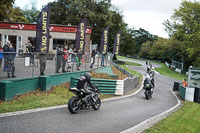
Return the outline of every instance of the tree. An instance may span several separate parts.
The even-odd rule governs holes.
[[[179,9],[174,10],[174,12],[170,20],[165,21],[164,24],[166,28],[166,30],[169,34],[172,39],[180,41],[182,45],[181,46],[182,62],[188,66],[191,65],[195,66],[200,67],[200,47],[199,43],[200,39],[199,35],[200,31],[200,2],[183,1],[180,6]]]
[[[157,36],[151,34],[147,31],[141,28],[138,29],[140,30],[134,30],[133,35],[136,42],[136,45],[137,55],[141,49],[142,44],[148,41],[152,42],[156,40]]]
[[[24,8],[23,13],[25,17],[28,21],[28,23],[37,23],[38,17],[40,12],[41,11],[37,10],[35,3],[32,3],[31,8],[32,9],[25,9]]]
[[[9,21],[10,15],[8,14],[10,14],[12,10],[12,6],[13,6],[15,0],[1,0],[0,9],[0,21]]]
[[[92,27],[92,31],[91,40],[92,38],[94,44],[100,44],[101,34],[104,28],[108,26],[110,28],[109,31],[109,50],[112,51],[114,40],[116,34],[120,29],[122,32],[122,36],[124,36],[127,32],[126,28],[127,24],[125,24],[123,20],[123,16],[120,14],[116,8],[112,7],[111,2],[111,0],[106,0],[98,2],[96,2],[92,0],[58,0],[55,2],[50,2],[49,4],[51,7],[51,23],[56,24],[60,24],[69,25],[67,24],[74,25],[78,25],[82,19],[87,18],[87,25]],[[121,44],[122,47],[126,41],[127,40],[123,40]]]
[[[12,8],[11,11],[9,19],[10,22],[16,22],[21,23],[19,22],[24,23],[28,23],[28,21],[25,17],[22,11],[19,7],[14,7],[16,8]]]

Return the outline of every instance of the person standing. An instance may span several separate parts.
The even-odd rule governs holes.
[[[70,48],[68,51],[68,57],[67,61],[68,63],[67,72],[71,72],[70,71],[72,67],[73,57],[74,53],[71,47]]]
[[[3,52],[4,62],[4,72],[6,72],[8,67],[8,53],[9,49],[10,41],[7,41],[6,45],[4,45],[3,50],[4,54]]]
[[[65,70],[66,62],[67,64],[68,54],[68,49],[67,51],[68,47],[67,44],[63,49],[62,63],[62,72],[66,72]]]
[[[61,67],[62,61],[63,50],[61,46],[58,46],[56,53],[57,53],[57,66],[56,73],[61,73],[59,71]]]
[[[82,55],[84,53],[80,52],[76,54],[76,62],[77,70],[80,70],[81,63]],[[79,50],[78,49],[78,51],[79,51]]]
[[[31,45],[30,40],[28,40],[28,42],[26,44],[26,53],[30,53],[31,52],[32,44]]]
[[[44,72],[46,68],[46,53],[41,53],[39,54],[40,58],[39,62],[40,64],[40,75],[45,75]]]
[[[30,40],[28,40],[28,42],[26,44],[26,49],[27,57],[30,57],[30,64],[32,64],[32,62],[33,58],[31,54],[32,48],[32,43],[31,45]]]
[[[0,42],[0,68],[1,68],[3,57],[3,49],[1,41]]]
[[[14,50],[13,46],[11,42],[8,46],[9,46],[8,51],[9,52],[7,57],[8,61],[8,69],[7,70],[8,78],[10,78],[10,71],[12,73],[12,77],[17,77],[14,75],[15,71],[15,63],[14,62],[16,55],[15,48]]]
[[[102,54],[101,66],[104,66],[102,67],[106,66],[104,64],[104,60],[106,56],[106,54]]]
[[[95,56],[97,53],[95,48],[93,51],[92,49],[91,58],[91,63],[90,68],[93,68],[93,66],[95,62]]]
[[[187,87],[187,80],[184,78],[182,81],[183,87]]]

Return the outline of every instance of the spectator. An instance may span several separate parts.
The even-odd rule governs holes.
[[[80,52],[76,54],[76,62],[77,70],[80,70],[81,63],[82,55],[83,53]],[[79,51],[79,50],[78,49],[78,51]]]
[[[62,63],[62,72],[66,72],[65,70],[66,62],[67,64],[68,54],[68,49],[67,51],[68,47],[67,45],[63,48],[63,52]]]
[[[57,66],[56,73],[61,73],[59,71],[61,67],[62,61],[63,48],[60,46],[59,45],[56,51],[57,55]]]
[[[72,66],[73,58],[74,53],[71,47],[68,51],[68,59],[67,60],[68,64],[67,71],[69,72]]]
[[[40,61],[39,59],[40,65],[40,75],[45,75],[44,72],[46,68],[46,53],[42,53],[38,54],[40,55]]]
[[[95,56],[97,53],[95,48],[93,51],[92,49],[91,58],[91,63],[90,68],[93,68],[93,64],[95,63]]]
[[[33,66],[34,62],[34,56],[35,52],[34,54],[35,50],[35,46],[33,45],[32,44],[30,51],[31,49],[30,53],[31,51],[30,56],[30,64],[32,64]]]
[[[33,56],[31,55],[32,49],[32,43],[31,45],[30,40],[28,40],[28,42],[26,44],[26,52],[28,57],[30,57],[30,64],[33,64]]]
[[[4,72],[6,72],[8,67],[8,55],[9,49],[10,41],[7,41],[6,45],[4,45],[3,50],[4,54],[3,52],[4,62]]]
[[[14,49],[12,44],[11,43],[7,46],[9,46],[8,51],[9,52],[7,57],[8,61],[8,69],[7,70],[8,78],[10,78],[10,71],[12,73],[12,77],[16,77],[14,74],[15,70],[15,66],[14,62],[16,55],[15,49]]]
[[[72,53],[72,62],[75,62],[76,60],[76,48],[73,48]]]
[[[26,44],[26,53],[30,53],[31,52],[32,44],[31,45],[30,40],[28,40],[28,42]]]
[[[104,60],[106,56],[106,54],[102,54],[101,66],[104,66],[102,67],[106,66],[104,64]]]
[[[187,81],[188,80],[184,79],[182,81],[183,86],[186,87],[187,87]]]
[[[1,68],[3,57],[3,49],[1,41],[0,42],[0,68]]]

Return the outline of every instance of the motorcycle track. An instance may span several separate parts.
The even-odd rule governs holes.
[[[49,110],[40,111],[18,115],[14,115],[5,117],[0,117],[0,133],[8,133],[12,132],[21,133],[67,133],[117,133],[128,129],[146,120],[164,112],[170,109],[175,106],[178,102],[175,96],[170,89],[172,89],[173,84],[172,84],[175,80],[159,74],[155,74],[155,90],[153,94],[152,99],[146,101],[143,90],[136,94],[128,97],[114,100],[109,100],[102,102],[100,110],[96,111],[92,109],[84,110],[81,111],[77,114],[72,114],[68,111],[67,107],[63,107]],[[143,62],[138,62],[144,65],[139,67],[127,66],[145,75],[146,73],[146,67]]]

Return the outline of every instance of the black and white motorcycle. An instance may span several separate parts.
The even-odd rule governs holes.
[[[75,94],[76,96],[73,97],[69,100],[68,105],[68,110],[73,114],[74,114],[78,113],[80,109],[85,109],[83,108],[87,109],[91,107],[95,110],[99,110],[101,105],[100,93],[98,89],[92,90],[91,89],[92,93],[90,94],[86,93],[83,89],[80,89],[80,90],[76,88],[70,88],[69,90]]]
[[[143,86],[145,97],[148,101],[150,98],[152,98],[153,91],[154,89],[153,84],[155,83],[152,83],[152,82],[149,75],[145,78],[144,84],[143,85],[145,86]]]

